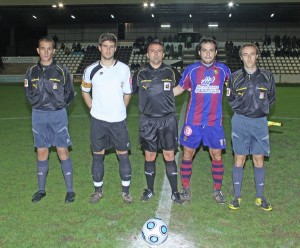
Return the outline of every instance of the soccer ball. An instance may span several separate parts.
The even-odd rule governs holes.
[[[147,220],[144,225],[143,225],[141,234],[143,239],[148,243],[152,245],[157,245],[161,244],[167,239],[168,235],[168,229],[167,225],[164,221],[159,218],[152,218],[148,220]]]

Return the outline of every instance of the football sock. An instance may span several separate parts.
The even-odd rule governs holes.
[[[149,190],[154,191],[154,183],[156,172],[156,168],[155,161],[145,161],[144,166],[145,172],[144,172],[146,177],[147,187]]]
[[[222,190],[221,189],[223,177],[224,172],[224,168],[222,160],[212,160],[212,175],[214,183],[214,189],[218,191]]]
[[[175,191],[176,193],[178,190],[177,171],[177,166],[175,160],[171,161],[165,161],[166,172],[167,176],[168,179],[172,190],[172,195]]]
[[[94,183],[95,188],[95,192],[102,192],[102,188],[104,172],[104,164],[103,162],[104,158],[104,154],[93,154],[92,169],[92,175]]]
[[[256,197],[259,198],[257,197],[261,198],[263,195],[265,179],[265,168],[264,166],[260,168],[256,167],[254,167],[254,175],[256,191]]]
[[[129,190],[131,178],[131,164],[129,158],[128,153],[124,154],[120,154],[118,155],[119,161],[119,172],[122,182],[122,192],[129,193]]]
[[[45,191],[46,179],[49,168],[49,161],[47,160],[42,161],[38,160],[37,163],[37,168],[38,186],[38,191]]]
[[[73,192],[73,177],[72,162],[70,156],[69,158],[65,160],[61,160],[61,166],[63,173],[66,185],[66,188],[67,192]]]
[[[181,176],[182,186],[185,188],[190,188],[190,181],[192,173],[192,160],[182,160],[180,167],[180,172]]]
[[[239,198],[241,194],[241,190],[243,177],[244,170],[243,167],[238,167],[234,165],[232,171],[233,182],[234,190],[234,196],[235,198]]]

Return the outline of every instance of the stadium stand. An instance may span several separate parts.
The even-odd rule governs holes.
[[[58,48],[55,55],[55,59],[59,62],[63,64],[68,68],[69,72],[73,74],[76,73],[79,67],[82,60],[83,60],[84,54],[82,53],[74,53],[66,54],[63,50],[59,49]]]
[[[89,49],[80,55],[82,58],[76,69],[76,72],[73,73],[76,73],[81,74],[87,66],[93,63],[98,60],[99,60],[100,56],[99,52],[97,49],[93,49],[89,50]],[[132,46],[119,46],[115,54],[115,58],[122,62],[126,64],[129,64],[130,58],[132,51]]]

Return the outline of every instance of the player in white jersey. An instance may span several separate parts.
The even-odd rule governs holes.
[[[130,150],[130,145],[128,131],[126,123],[126,108],[130,100],[132,91],[131,82],[131,76],[129,67],[123,63],[114,59],[114,55],[117,45],[117,39],[115,35],[110,33],[105,33],[100,36],[99,41],[99,50],[101,54],[100,60],[92,64],[85,69],[81,86],[83,98],[86,104],[90,108],[91,118],[91,126],[90,133],[91,145],[93,153],[92,172],[95,190],[90,199],[90,203],[96,203],[102,198],[103,194],[102,188],[104,172],[104,160],[105,150],[115,147],[119,162],[119,170],[122,183],[122,198],[125,203],[132,203],[132,198],[129,193],[131,177],[131,166],[128,154],[128,150]],[[92,89],[92,96],[90,93]]]

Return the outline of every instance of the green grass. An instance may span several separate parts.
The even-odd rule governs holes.
[[[139,199],[145,184],[143,169],[144,158],[138,142],[138,117],[137,98],[133,97],[128,110],[128,123],[132,146],[131,154],[132,170],[132,183],[131,192],[134,198],[134,203],[128,206],[122,202],[120,194],[121,188],[117,161],[114,152],[109,152],[105,159],[104,196],[100,203],[93,205],[88,203],[93,187],[91,175],[91,153],[89,145],[89,114],[78,93],[69,110],[69,128],[73,143],[71,154],[74,166],[74,188],[76,192],[76,201],[72,204],[64,204],[65,190],[64,181],[56,154],[53,150],[50,155],[50,169],[47,181],[47,196],[37,204],[31,204],[31,196],[37,190],[36,169],[36,158],[31,131],[31,110],[26,101],[22,84],[0,85],[0,101],[1,105],[0,120],[0,180],[1,184],[0,199],[0,247],[129,247],[128,239],[138,234],[144,222],[149,218],[154,216],[158,205],[159,195],[163,180],[164,166],[160,155],[158,159],[158,170],[155,187],[157,195],[150,203],[142,203]],[[300,87],[277,87],[277,100],[269,119],[284,122],[284,127],[270,127],[271,157],[266,163],[267,171],[265,194],[273,206],[273,212],[265,212],[254,205],[255,193],[252,164],[249,159],[246,165],[243,184],[241,208],[237,211],[228,210],[228,204],[223,206],[217,205],[212,198],[212,182],[208,153],[201,148],[195,159],[191,184],[193,196],[191,203],[172,207],[171,218],[169,227],[172,232],[184,235],[193,241],[196,247],[278,247],[282,248],[300,247],[299,205],[299,175],[298,150],[300,146],[298,130],[300,123]],[[231,168],[233,159],[230,142],[230,110],[224,98],[224,124],[228,146],[224,156],[225,172],[223,189],[228,201],[232,197]],[[176,99],[178,115],[185,97],[181,96]],[[77,84],[76,91],[80,92]]]

